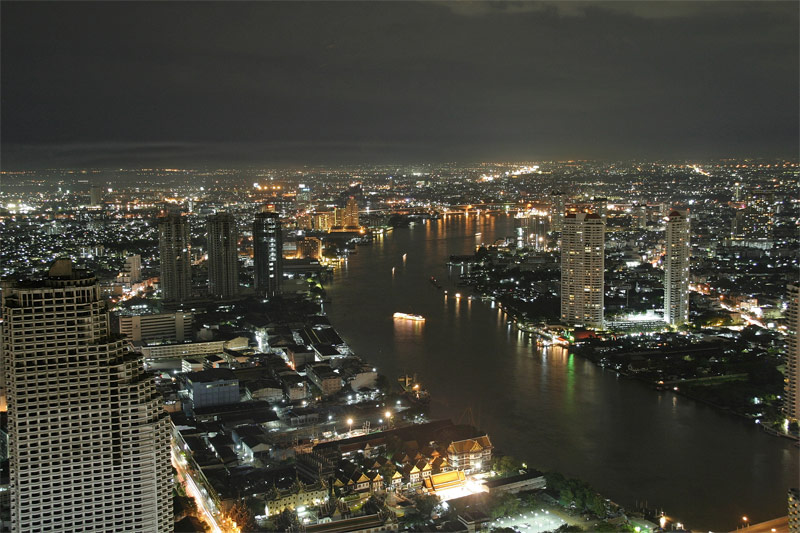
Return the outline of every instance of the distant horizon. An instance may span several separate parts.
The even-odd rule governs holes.
[[[111,156],[87,156],[71,162],[72,156],[35,157],[36,164],[31,162],[27,164],[8,158],[5,145],[0,151],[0,172],[7,173],[56,170],[102,170],[106,171],[145,170],[197,170],[207,171],[217,169],[238,170],[278,169],[283,170],[309,168],[318,169],[338,169],[358,167],[406,167],[420,165],[436,167],[449,166],[463,167],[485,165],[522,165],[532,163],[617,163],[634,162],[666,164],[733,161],[800,162],[800,154],[788,155],[745,154],[739,155],[704,155],[589,157],[503,157],[470,159],[466,158],[438,159],[420,158],[412,159],[381,157],[324,160],[318,157],[300,158],[290,160],[256,161],[199,158],[192,160],[189,156],[172,159],[159,159],[121,157],[114,163]],[[64,164],[53,164],[60,161]]]

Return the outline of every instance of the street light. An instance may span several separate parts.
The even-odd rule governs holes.
[[[348,418],[347,421],[349,428],[349,433],[353,432],[352,431],[353,418],[352,420],[352,418]]]

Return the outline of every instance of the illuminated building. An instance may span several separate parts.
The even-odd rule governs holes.
[[[191,338],[193,317],[193,312],[177,312],[175,313],[159,313],[139,315],[122,315],[118,316],[120,334],[130,341],[157,342],[171,341],[182,342]]]
[[[344,211],[343,222],[342,226],[349,227],[359,227],[359,210],[357,202],[354,197],[350,197],[347,201]]]
[[[599,215],[585,213],[571,214],[565,215],[561,241],[561,318],[566,324],[588,326],[598,328],[603,327],[604,287],[604,234],[605,227]]]
[[[138,255],[132,255],[127,257],[124,264],[117,277],[119,282],[129,286],[138,283],[142,281],[141,274],[141,256],[137,254]]]
[[[261,212],[256,215],[253,232],[254,245],[255,287],[258,294],[269,298],[279,294],[283,271],[281,222],[279,214],[274,212]]]
[[[607,222],[608,208],[608,202],[607,198],[596,197],[592,199],[592,211],[600,216],[603,222],[605,223]]]
[[[664,270],[664,319],[668,324],[677,326],[688,322],[689,300],[689,265],[691,252],[690,247],[690,224],[687,212],[674,210],[669,215],[666,226]]]
[[[785,374],[785,385],[783,410],[786,418],[792,421],[800,420],[800,292],[800,285],[789,285],[788,290],[789,303],[787,312],[788,326],[787,342],[788,348],[785,360],[786,369]]]
[[[3,361],[8,398],[10,459],[11,530],[15,532],[42,531],[142,531],[165,532],[173,530],[169,419],[152,379],[148,379],[136,354],[127,350],[125,340],[110,337],[109,321],[95,276],[72,268],[71,260],[56,260],[43,281],[10,284],[3,292]]]
[[[566,195],[562,192],[558,191],[554,191],[551,196],[552,203],[551,206],[551,222],[552,230],[559,232],[563,231],[563,224],[565,215],[566,203]]]
[[[92,186],[90,190],[90,204],[93,206],[97,206],[101,205],[103,200],[104,194],[103,188],[100,186]]]
[[[178,213],[171,213],[159,220],[158,228],[159,234],[159,247],[161,267],[161,274],[160,283],[163,299],[167,301],[180,302],[188,299],[191,295],[191,273],[190,240],[188,224],[185,218]]]
[[[790,533],[796,533],[800,532],[800,491],[796,488],[790,488],[788,492],[788,524]]]
[[[336,225],[336,211],[322,211],[314,214],[313,221],[313,228],[320,231],[329,231],[332,227]]]
[[[235,296],[238,292],[239,286],[238,249],[238,235],[236,221],[231,213],[219,213],[208,217],[207,225],[209,292],[212,296],[224,298]]]
[[[296,257],[299,259],[320,259],[322,247],[322,243],[321,240],[315,237],[306,237],[297,240],[297,252]]]
[[[550,225],[547,214],[533,211],[515,216],[514,221],[517,245],[519,247],[530,246],[537,250],[543,250],[547,248],[547,235],[550,229]]]
[[[310,209],[312,205],[312,194],[310,188],[304,184],[299,184],[297,192],[295,201],[297,209],[304,209],[302,210]]]

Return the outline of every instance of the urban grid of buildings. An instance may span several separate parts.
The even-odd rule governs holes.
[[[588,334],[615,348],[642,332],[693,340],[694,328],[758,327],[769,334],[784,380],[780,433],[796,436],[800,407],[800,308],[798,304],[797,162],[725,161],[696,164],[564,162],[404,168],[375,167],[261,172],[228,171],[125,171],[76,175],[71,171],[19,172],[0,195],[2,275],[2,359],[9,514],[0,517],[13,530],[169,531],[174,525],[172,466],[207,523],[216,529],[236,531],[245,500],[259,525],[310,531],[398,530],[404,511],[373,495],[428,493],[448,500],[476,491],[494,493],[545,489],[544,475],[531,469],[505,479],[486,480],[494,458],[491,436],[474,427],[420,419],[413,415],[425,399],[408,389],[397,403],[388,403],[376,369],[354,354],[321,312],[292,312],[322,298],[322,283],[357,244],[418,221],[445,217],[514,216],[515,234],[481,247],[470,260],[476,268],[462,278],[491,298],[549,302],[551,314],[534,319],[520,312],[517,324],[548,342],[580,342]],[[488,516],[458,515],[466,531],[488,527]],[[789,493],[789,519],[797,522],[797,491]],[[529,284],[507,279],[511,270],[529,274]],[[646,370],[647,362],[635,361],[626,368],[632,374]]]

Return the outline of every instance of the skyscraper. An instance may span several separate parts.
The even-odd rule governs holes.
[[[786,367],[785,374],[785,385],[783,410],[786,417],[791,421],[800,420],[800,286],[795,284],[788,287],[788,294],[789,302],[787,315],[788,323],[787,343],[788,349],[785,360]]]
[[[235,296],[238,292],[239,286],[238,255],[238,235],[236,221],[231,213],[219,213],[208,217],[207,225],[208,267],[209,283],[209,293],[214,296],[225,298]]]
[[[181,302],[191,297],[191,271],[190,240],[188,224],[185,218],[178,213],[171,213],[159,220],[158,226],[159,234],[159,247],[161,267],[161,276],[160,281],[162,296],[165,301]]]
[[[359,211],[358,204],[355,198],[349,197],[346,203],[344,217],[344,227],[359,227]]]
[[[254,247],[255,287],[258,294],[271,298],[279,293],[283,271],[281,221],[278,213],[270,212],[263,212],[256,214],[253,231]]]
[[[601,328],[603,324],[604,290],[604,225],[599,215],[583,213],[575,214],[570,213],[564,217],[561,239],[561,320],[569,325],[580,325]]]
[[[562,232],[566,206],[566,196],[563,192],[557,191],[552,192],[551,205],[551,226],[553,231]]]
[[[688,212],[674,210],[669,214],[666,226],[664,270],[664,319],[668,324],[677,326],[688,322],[689,300],[689,291],[690,231]]]
[[[55,260],[43,282],[20,282],[3,290],[2,308],[3,316],[2,357],[7,388],[10,452],[11,526],[13,532],[42,531],[171,531],[173,526],[169,419],[151,379],[146,380],[140,359],[126,348],[125,341],[110,337],[109,319],[100,296],[100,287],[94,275],[73,269],[71,260]]]

